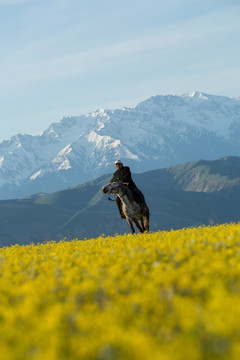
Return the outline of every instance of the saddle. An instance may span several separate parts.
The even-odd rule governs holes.
[[[131,190],[133,194],[134,200],[137,204],[142,205],[140,204],[145,204],[145,199],[143,194],[140,189],[139,189],[136,187],[135,186],[132,190],[130,187],[130,191]],[[129,186],[129,183],[125,182],[124,181],[123,185]]]

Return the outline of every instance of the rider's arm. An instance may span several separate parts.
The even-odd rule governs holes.
[[[117,173],[116,175],[116,171],[113,175],[113,176],[110,180],[110,182],[113,182],[117,180],[116,177]]]
[[[131,182],[132,181],[130,169],[129,167],[124,167],[122,175],[122,182],[127,183]]]

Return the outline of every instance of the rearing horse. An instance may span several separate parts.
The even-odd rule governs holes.
[[[136,203],[134,199],[133,193],[127,186],[122,183],[118,182],[110,182],[101,189],[104,194],[116,194],[120,199],[122,203],[122,211],[126,218],[126,220],[131,230],[132,234],[135,233],[135,230],[132,223],[133,222],[142,234],[145,231],[149,231],[149,209],[146,203],[140,204]]]

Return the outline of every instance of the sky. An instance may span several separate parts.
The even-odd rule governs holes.
[[[0,141],[6,140],[17,134],[40,134],[52,123],[60,121],[62,117],[80,115],[99,109],[112,109],[135,106],[140,102],[152,96],[171,94],[180,95],[196,91],[233,98],[240,97],[240,0],[71,0],[0,0]]]

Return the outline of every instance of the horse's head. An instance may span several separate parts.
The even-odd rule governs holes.
[[[121,183],[117,182],[111,182],[109,183],[103,187],[102,188],[102,193],[106,194],[109,193],[114,194],[118,193],[118,192],[121,187]]]

